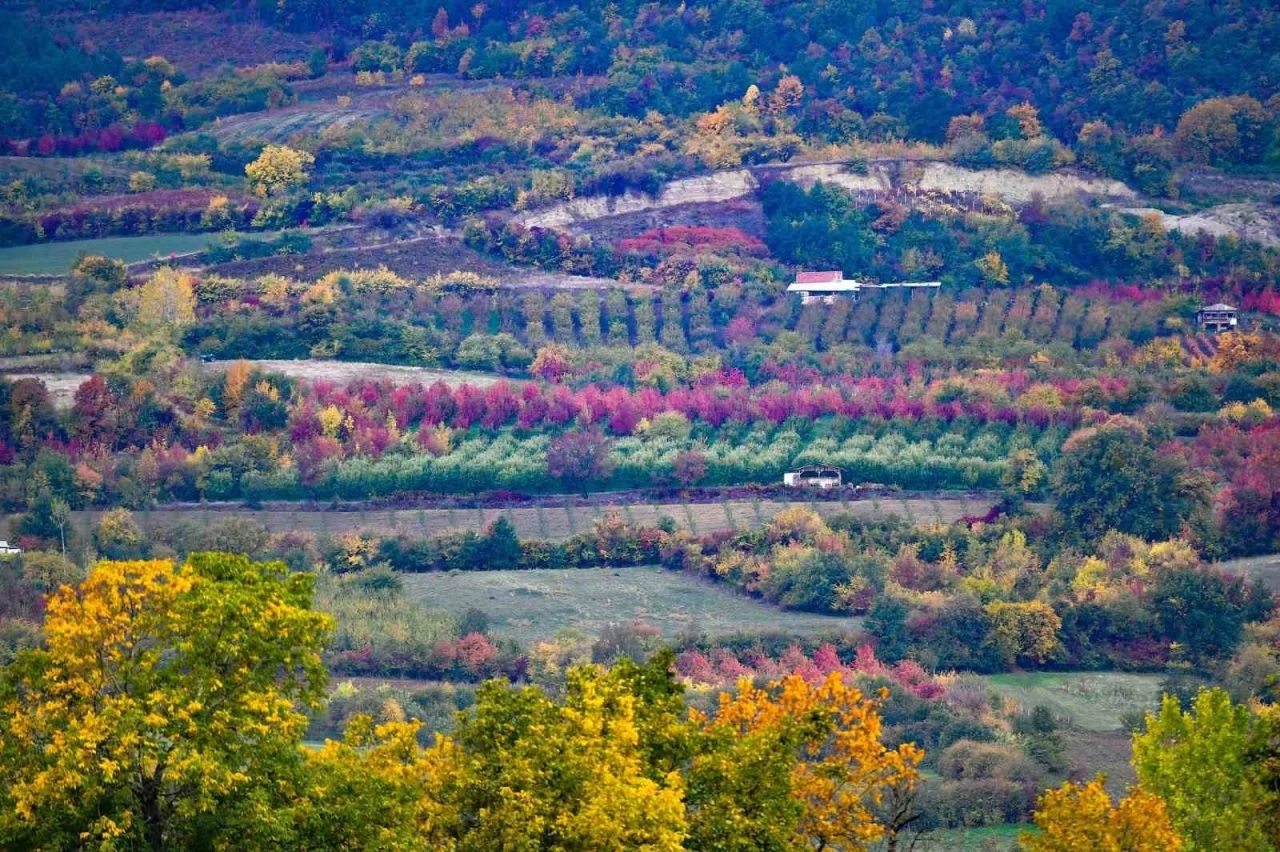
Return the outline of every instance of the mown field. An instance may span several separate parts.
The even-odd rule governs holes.
[[[915,848],[932,852],[1010,852],[1017,848],[1017,838],[1028,826],[1012,825],[979,828],[939,830],[925,834]]]
[[[734,591],[691,576],[654,567],[571,569],[519,571],[451,572],[403,576],[405,595],[424,606],[459,613],[474,608],[487,614],[494,634],[511,637],[527,644],[548,640],[561,630],[574,629],[593,636],[609,624],[643,623],[658,628],[667,639],[689,632],[714,636],[745,632],[779,631],[807,635],[823,632],[858,629],[861,619],[790,612],[749,599]]]
[[[0,249],[0,274],[19,275],[53,275],[66,273],[81,252],[104,255],[131,263],[152,259],[161,259],[171,254],[182,254],[202,251],[211,242],[218,238],[216,234],[158,234],[135,237],[116,237],[35,244]]]
[[[1154,709],[1159,701],[1161,675],[1100,672],[1049,673],[992,674],[986,680],[1000,694],[1028,710],[1038,705],[1045,705],[1066,725],[1088,732],[1100,733],[1120,730],[1123,726],[1122,718],[1126,713]]]
[[[788,506],[808,505],[824,517],[846,512],[861,518],[874,519],[896,515],[915,524],[952,523],[967,514],[984,514],[990,502],[966,497],[931,499],[883,499],[808,503],[765,500],[694,504],[642,504],[622,506],[592,505],[490,509],[370,509],[355,511],[194,507],[163,508],[133,513],[142,528],[149,531],[182,523],[214,524],[231,518],[250,520],[275,533],[298,531],[322,535],[361,532],[384,536],[401,534],[410,537],[429,537],[452,531],[484,529],[500,517],[508,517],[519,537],[558,541],[589,530],[596,519],[615,511],[634,524],[651,526],[667,516],[679,526],[698,534],[726,529],[760,527]],[[82,528],[96,526],[102,512],[95,510],[73,512],[73,523]]]

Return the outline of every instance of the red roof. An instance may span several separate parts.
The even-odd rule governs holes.
[[[843,280],[843,273],[840,271],[814,271],[810,272],[798,272],[796,276],[795,283],[800,284],[815,284],[836,283]]]

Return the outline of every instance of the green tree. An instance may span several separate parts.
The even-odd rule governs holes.
[[[1202,477],[1191,472],[1177,456],[1159,454],[1144,425],[1130,418],[1116,415],[1101,425],[1078,430],[1067,439],[1052,476],[1052,489],[1068,535],[1084,540],[1095,539],[1114,529],[1152,540],[1176,537],[1184,523],[1208,502],[1207,484]]]
[[[1266,836],[1260,816],[1280,807],[1276,792],[1262,786],[1249,758],[1256,719],[1246,706],[1233,704],[1226,690],[1216,689],[1201,691],[1190,709],[1185,712],[1175,698],[1165,696],[1158,714],[1147,714],[1145,730],[1133,739],[1133,762],[1142,788],[1161,797],[1167,804],[1174,828],[1184,840],[1186,852],[1216,852],[1229,849],[1265,852],[1275,848]]]

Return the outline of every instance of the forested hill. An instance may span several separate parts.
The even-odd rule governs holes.
[[[1110,131],[1133,135],[1172,130],[1186,110],[1209,97],[1247,95],[1266,105],[1280,85],[1280,14],[1274,4],[1199,0],[1093,3],[1082,0],[1026,0],[1018,4],[988,0],[948,4],[913,0],[769,2],[758,0],[657,3],[549,0],[545,2],[449,0],[285,0],[255,3],[177,0],[80,0],[72,9],[100,14],[228,7],[236,16],[295,31],[329,30],[339,54],[369,41],[385,43],[365,56],[366,63],[479,76],[604,75],[608,83],[591,96],[612,111],[642,117],[649,109],[676,115],[705,111],[755,85],[769,92],[788,74],[803,83],[804,132],[832,138],[892,136],[941,142],[952,118],[976,112],[1000,123],[1010,105],[1031,101],[1055,136],[1072,143],[1090,121],[1102,120]],[[71,76],[92,64],[59,44],[32,45],[39,33],[10,30],[0,54],[19,64],[59,50]],[[1267,139],[1237,138],[1238,158],[1257,161],[1265,154]],[[40,82],[4,68],[0,78],[36,88]],[[1227,145],[1210,126],[1205,143]],[[47,83],[55,93],[61,82],[50,66]]]

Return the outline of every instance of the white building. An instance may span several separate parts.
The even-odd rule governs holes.
[[[10,545],[8,541],[0,540],[0,555],[19,555],[23,553],[22,549],[18,547]]]
[[[784,485],[791,487],[814,487],[822,489],[836,488],[842,486],[842,469],[833,466],[821,465],[806,465],[784,474]]]
[[[862,289],[920,288],[938,288],[941,282],[893,282],[880,284],[850,279],[845,279],[842,271],[812,271],[810,272],[798,272],[795,281],[786,288],[788,293],[799,293],[803,304],[818,302],[833,304],[837,297],[846,296],[854,299]]]
[[[828,304],[833,304],[838,295],[856,295],[862,286],[861,282],[844,279],[842,271],[797,272],[796,280],[787,288],[787,292],[796,292],[801,294],[802,304],[808,304],[819,301]]]

